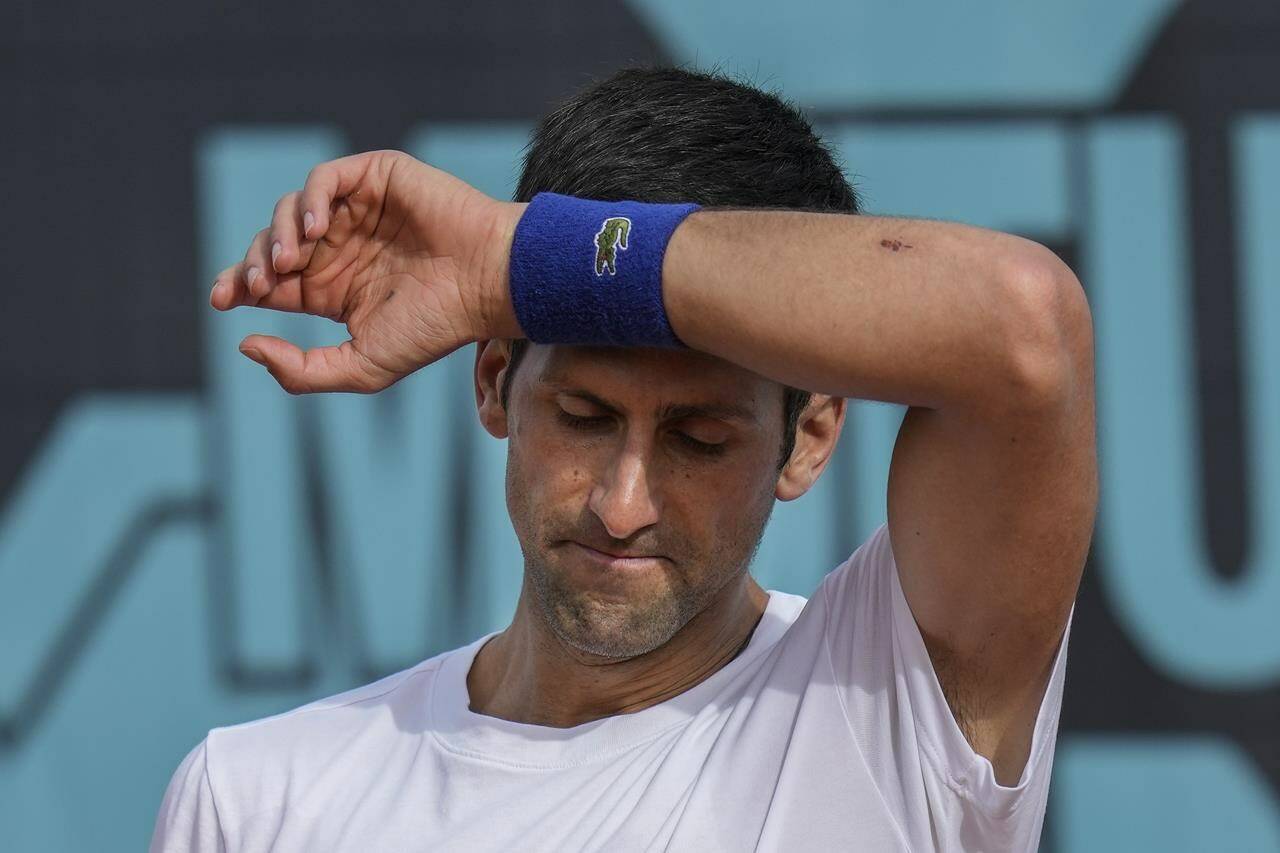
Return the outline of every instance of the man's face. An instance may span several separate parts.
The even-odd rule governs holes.
[[[583,652],[615,658],[639,656],[664,644],[749,565],[772,509],[783,418],[783,386],[726,361],[701,352],[660,349],[530,345],[514,377],[507,416],[509,439],[506,490],[508,508],[525,557],[526,579],[543,617],[562,642]],[[649,557],[619,568],[596,552]]]

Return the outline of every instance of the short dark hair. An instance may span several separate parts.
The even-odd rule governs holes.
[[[775,92],[766,92],[714,70],[638,66],[625,68],[588,86],[561,104],[538,123],[528,143],[514,201],[527,202],[543,191],[603,200],[633,200],[655,203],[693,201],[705,207],[784,208],[826,212],[859,213],[859,199],[828,146],[818,137],[798,108]],[[778,468],[783,467],[793,451],[798,418],[812,394],[784,385],[784,434]],[[512,377],[527,348],[527,340],[517,338],[499,395],[506,408]]]

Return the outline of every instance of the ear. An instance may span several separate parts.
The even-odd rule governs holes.
[[[501,401],[500,390],[510,365],[511,351],[510,340],[492,339],[477,341],[474,371],[474,386],[479,418],[483,427],[496,438],[508,438],[507,412]]]
[[[794,500],[807,492],[817,480],[831,458],[844,423],[847,399],[815,393],[799,416],[796,427],[795,445],[789,458],[779,474],[775,490],[776,498],[783,501]]]

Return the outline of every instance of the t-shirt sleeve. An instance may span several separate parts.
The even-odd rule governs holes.
[[[905,822],[927,821],[939,849],[988,850],[1034,850],[1037,846],[1047,798],[1063,691],[1070,617],[1055,658],[1037,716],[1028,760],[1016,786],[998,784],[990,760],[972,750],[951,712],[902,589],[886,524],[882,524],[853,555],[825,578],[820,591],[827,609],[826,637],[837,688],[856,740],[888,801],[895,803]]]
[[[209,774],[206,738],[190,751],[177,768],[169,783],[160,806],[149,849],[150,853],[225,853],[226,849]]]

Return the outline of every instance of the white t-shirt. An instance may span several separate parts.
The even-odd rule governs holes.
[[[650,708],[565,728],[523,724],[475,713],[468,708],[466,673],[487,636],[365,686],[264,719],[211,730],[178,766],[160,806],[151,851],[651,851],[1033,851],[1037,848],[1046,804],[1064,677],[1066,640],[1061,644],[1039,712],[1028,763],[1016,787],[998,785],[990,761],[971,750],[948,708],[900,585],[885,524],[870,538],[825,578],[811,599],[771,590],[765,613],[740,655],[692,689]]]

